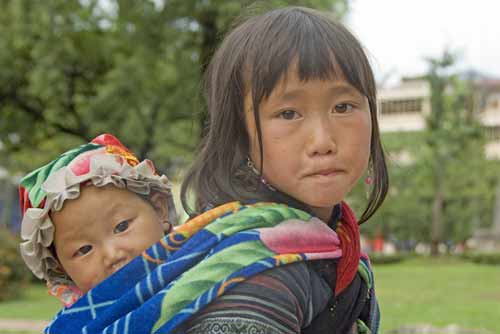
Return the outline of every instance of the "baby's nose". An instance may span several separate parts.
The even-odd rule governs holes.
[[[104,261],[105,266],[109,269],[111,269],[114,271],[118,269],[122,266],[123,266],[127,259],[127,253],[122,250],[118,247],[117,247],[110,245],[105,246]]]

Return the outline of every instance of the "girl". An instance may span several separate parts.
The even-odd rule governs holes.
[[[243,202],[264,201],[280,202],[309,212],[319,217],[342,236],[346,226],[353,226],[354,217],[343,200],[366,171],[372,187],[367,206],[358,223],[366,222],[382,204],[388,188],[388,175],[378,131],[375,81],[367,58],[359,42],[348,30],[325,15],[310,9],[294,7],[274,10],[248,19],[228,34],[215,54],[206,73],[205,89],[209,118],[207,134],[182,186],[181,197],[184,206],[190,215],[196,215],[211,207],[235,200]],[[285,271],[304,270],[303,265],[284,267],[257,276],[254,281],[244,282],[213,303],[192,321],[188,332],[210,333],[225,327],[228,333],[241,333],[249,331],[272,333],[286,332],[276,324],[284,325],[287,319],[303,328],[303,332],[319,333],[326,332],[346,333],[352,329],[378,331],[377,305],[372,287],[356,275],[342,293],[338,293],[336,275],[348,267],[349,255],[359,254],[359,233],[353,238],[344,238],[344,256],[340,262],[319,261],[308,264],[307,273],[318,272],[335,292],[324,310],[312,312],[315,318],[311,322],[301,318],[302,308],[300,303],[282,313],[283,306],[269,301],[279,299],[288,300],[285,287],[294,282]],[[314,294],[314,285],[310,279],[304,284],[297,283],[296,289]],[[194,206],[189,206],[188,195],[191,191],[195,197]],[[359,258],[351,263],[357,266]]]

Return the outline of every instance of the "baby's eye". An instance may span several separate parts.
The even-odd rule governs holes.
[[[299,117],[299,115],[296,111],[292,110],[285,110],[279,113],[279,117],[286,120],[291,120],[295,119]]]
[[[92,250],[92,246],[90,245],[85,245],[81,247],[75,252],[74,256],[82,256],[88,253]]]
[[[354,107],[352,104],[346,103],[342,103],[340,104],[336,104],[334,108],[336,113],[344,113],[351,112]]]
[[[116,225],[113,231],[115,233],[119,233],[123,232],[127,230],[129,226],[129,221],[127,220],[125,220]]]

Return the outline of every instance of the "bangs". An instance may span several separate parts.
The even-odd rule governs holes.
[[[291,67],[296,67],[298,76],[304,82],[311,80],[329,80],[344,79],[369,99],[375,96],[373,75],[366,56],[361,46],[355,37],[343,26],[334,22],[326,16],[305,8],[299,8],[295,7],[277,11],[272,11],[256,19],[257,22],[247,22],[248,26],[258,30],[252,34],[253,38],[247,39],[244,64],[245,72],[243,76],[248,85],[245,90],[247,94],[251,90],[255,102],[259,102],[268,97],[281,79],[286,79],[286,75]]]

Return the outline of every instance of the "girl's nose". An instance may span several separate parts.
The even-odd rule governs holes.
[[[332,154],[336,153],[337,148],[336,143],[334,137],[333,129],[331,124],[332,120],[328,119],[330,117],[319,117],[312,121],[311,124],[309,137],[307,143],[307,151],[308,155],[313,156],[320,156]]]

